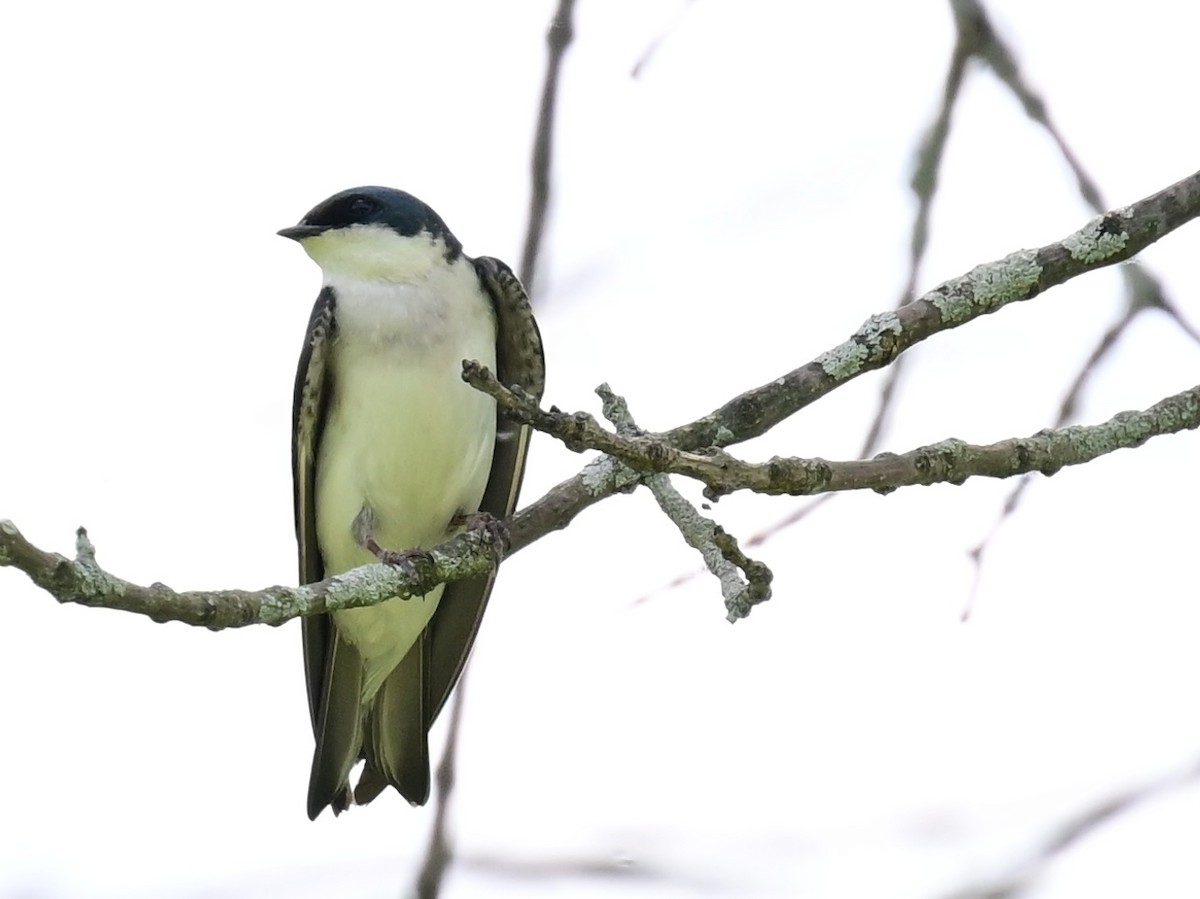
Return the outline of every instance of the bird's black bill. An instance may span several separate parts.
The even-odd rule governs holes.
[[[318,235],[328,230],[327,226],[299,224],[282,229],[277,232],[278,235],[297,241]]]

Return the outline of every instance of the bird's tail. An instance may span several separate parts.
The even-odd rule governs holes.
[[[363,718],[361,704],[363,664],[357,650],[335,633],[330,641],[330,652],[324,684],[325,690],[321,703],[308,796],[308,815],[313,821],[328,804],[332,806],[335,814],[345,810],[352,801],[348,775],[360,756],[363,739]]]
[[[424,805],[430,794],[430,772],[426,724],[429,679],[428,675],[429,633],[426,629],[396,668],[387,676],[375,697],[366,717],[362,745],[367,764],[354,790],[355,803],[362,804],[370,802],[390,783],[413,805]]]

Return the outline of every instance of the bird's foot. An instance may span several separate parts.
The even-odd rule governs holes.
[[[498,551],[500,555],[505,554],[511,545],[511,537],[505,521],[485,511],[477,511],[470,513],[459,512],[451,519],[451,526],[475,533],[485,540]]]
[[[382,548],[373,538],[368,537],[365,542],[365,548],[375,556],[379,562],[406,570],[414,574],[415,560],[425,555],[424,551],[418,548],[408,549],[400,551],[391,550]]]

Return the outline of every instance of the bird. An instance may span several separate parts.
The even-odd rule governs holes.
[[[489,256],[470,258],[435,210],[406,191],[367,185],[335,193],[278,234],[298,242],[321,269],[323,282],[309,320],[295,380],[292,441],[294,509],[301,584],[309,584],[374,561],[403,562],[405,551],[437,545],[477,518],[494,522],[513,513],[524,472],[530,429],[500,415],[493,399],[462,381],[462,361],[473,359],[493,370],[501,382],[541,398],[546,371],[540,334],[523,286],[507,265]],[[414,807],[426,803],[430,790],[428,731],[462,673],[494,581],[492,576],[456,581],[414,599],[395,597],[375,606],[318,614],[302,619],[305,672],[315,746],[306,803],[312,821],[328,806],[336,814],[373,800],[390,784]],[[350,775],[360,761],[365,762],[353,788]]]

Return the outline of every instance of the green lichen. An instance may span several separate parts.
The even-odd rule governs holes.
[[[1020,250],[996,262],[976,268],[973,272],[973,303],[989,310],[1023,298],[1036,286],[1043,269],[1037,262],[1036,252],[1031,250]]]
[[[1036,250],[1019,250],[997,261],[978,266],[966,275],[931,295],[928,301],[938,310],[944,321],[955,323],[969,320],[981,314],[993,311],[1008,303],[1026,298],[1037,284],[1043,270],[1037,259]]]
[[[1102,262],[1123,251],[1129,240],[1128,232],[1119,226],[1119,222],[1124,216],[1119,212],[1098,217],[1089,222],[1086,226],[1063,240],[1063,245],[1075,260],[1087,264],[1093,264]]]
[[[608,456],[603,456],[588,463],[581,473],[581,480],[585,490],[589,496],[605,495],[610,492],[626,489],[637,483],[641,477],[627,466]]]
[[[869,357],[869,351],[866,346],[854,340],[849,340],[834,348],[821,354],[816,360],[825,374],[837,381],[841,381],[858,374]]]
[[[896,313],[891,311],[871,316],[859,329],[859,337],[870,346],[878,346],[882,343],[889,342],[893,336],[901,333],[903,329],[900,319]]]

